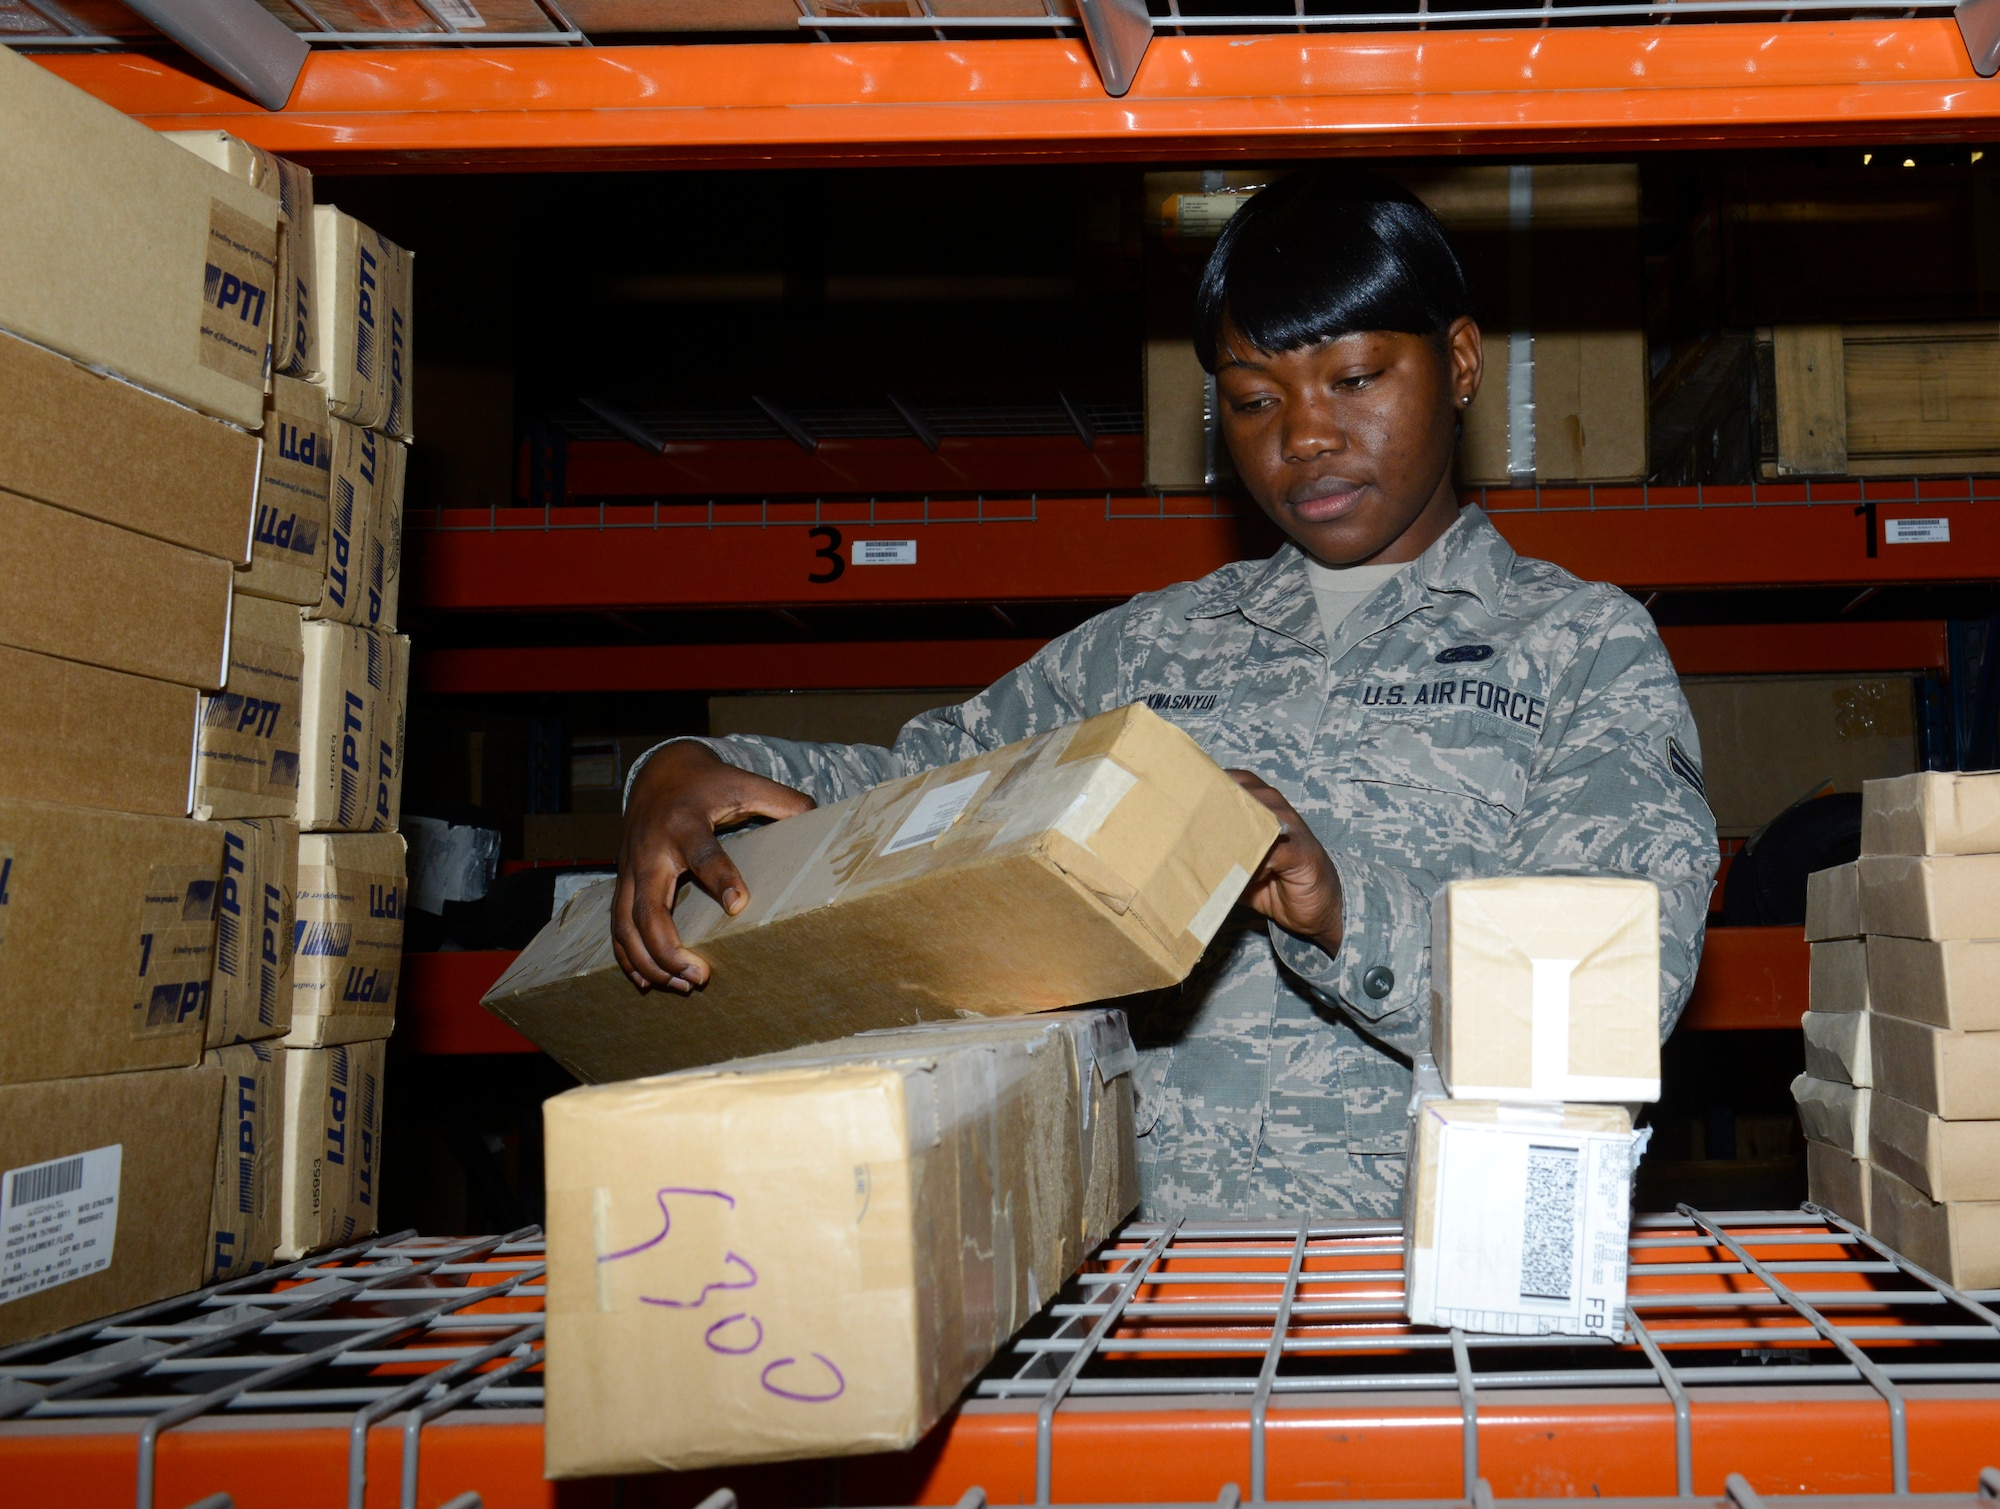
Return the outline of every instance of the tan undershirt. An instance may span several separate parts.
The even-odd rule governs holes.
[[[1347,616],[1386,583],[1414,563],[1330,567],[1308,558],[1305,564],[1318,608],[1325,637],[1329,645]]]

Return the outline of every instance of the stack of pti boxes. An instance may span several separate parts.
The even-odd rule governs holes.
[[[1414,1322],[1513,1335],[1573,1334],[1623,1337],[1632,1176],[1647,1134],[1632,1130],[1633,1107],[1659,1096],[1659,903],[1651,882],[1614,878],[1506,877],[1448,883],[1433,903],[1431,1055],[1419,1055],[1405,1202],[1407,1310]]]
[[[2000,773],[1926,772],[1865,784],[1861,859],[1855,864],[1811,877],[1807,936],[1813,940],[1811,1010],[1805,1016],[1807,1071],[1794,1085],[1807,1134],[1811,1198],[1858,1223],[1916,1263],[1963,1288],[2000,1285]]]
[[[280,441],[265,417],[274,360],[310,371],[312,317],[302,311],[297,247],[305,176],[263,157],[265,182],[200,160],[12,53],[0,53],[0,446],[0,945],[8,962],[0,977],[0,1343],[44,1333],[266,1263],[278,1245],[280,1070],[292,925],[287,840],[298,804],[299,741],[279,749],[288,715],[295,730],[305,668],[255,651],[299,636],[262,628],[239,584],[252,573],[258,506]],[[213,809],[208,787],[278,791],[265,806]],[[266,679],[256,692],[238,675],[247,657]],[[211,1054],[242,1037],[259,1046]]]
[[[229,677],[203,704],[195,816],[225,825],[242,893],[286,914],[290,946],[279,960],[234,955],[224,928],[208,1034],[237,1084],[283,1085],[284,1182],[275,1220],[275,1256],[289,1259],[375,1230],[385,1041],[392,1029],[402,941],[406,864],[399,823],[409,642],[396,631],[403,493],[411,431],[411,255],[336,207],[314,204],[310,174],[221,132],[172,133],[179,145],[280,202],[286,212],[279,241],[280,319],[263,416],[264,443],[248,569],[236,573]]]

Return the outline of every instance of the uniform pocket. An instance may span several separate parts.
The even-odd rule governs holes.
[[[1347,776],[1357,783],[1445,796],[1493,809],[1496,817],[1517,817],[1525,802],[1529,769],[1536,751],[1535,743],[1476,713],[1454,712],[1420,722],[1405,716],[1365,721],[1346,760]]]

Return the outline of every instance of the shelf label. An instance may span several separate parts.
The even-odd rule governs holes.
[[[1887,544],[1949,543],[1950,537],[1950,523],[1947,517],[1931,518],[1897,518],[1884,520],[1884,539]]]
[[[913,540],[878,540],[855,540],[852,549],[852,563],[857,566],[880,565],[915,565],[917,558],[917,542]]]

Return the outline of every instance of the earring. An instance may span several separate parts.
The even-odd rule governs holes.
[[[1459,400],[1461,406],[1469,406],[1471,399],[1470,395],[1462,395]]]

